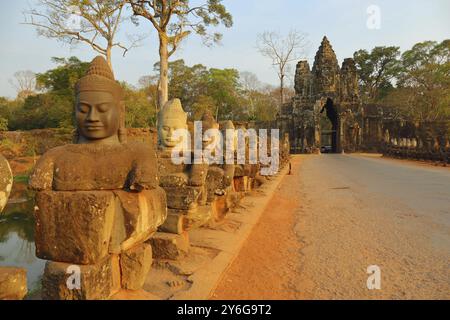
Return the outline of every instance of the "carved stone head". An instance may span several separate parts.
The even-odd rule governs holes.
[[[87,74],[78,81],[75,88],[76,94],[75,117],[77,128],[77,136],[76,143],[86,143],[113,144],[120,143],[126,135],[124,121],[124,113],[123,92],[121,86],[115,80],[112,72],[105,59],[98,55],[92,62],[88,70]]]
[[[227,135],[227,130],[232,130],[233,134],[233,143],[231,147],[232,147],[233,152],[237,150],[238,144],[238,137],[237,132],[233,123],[231,120],[226,120],[228,121],[224,122],[221,128],[224,139],[226,139]]]
[[[201,120],[202,122],[203,138],[202,143],[203,141],[203,148],[209,147],[212,150],[216,148],[216,147],[220,142],[220,136],[219,125],[215,120],[211,113],[212,112],[206,111],[203,115]],[[210,131],[209,134],[204,135],[209,129],[214,129],[214,131]]]
[[[174,137],[174,132],[179,129],[183,129],[187,130],[187,115],[184,111],[182,107],[180,99],[174,99],[167,102],[162,109],[158,114],[158,142],[160,147],[165,148],[173,148],[181,142],[183,138],[182,136]]]

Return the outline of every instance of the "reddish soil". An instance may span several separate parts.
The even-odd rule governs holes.
[[[299,248],[299,243],[295,233],[297,201],[292,201],[293,198],[298,197],[297,191],[290,187],[296,175],[286,176],[277,191],[277,195],[271,199],[265,211],[244,245],[240,253],[219,284],[212,298],[217,299],[263,299],[267,300],[280,299],[298,299],[305,298],[300,292],[298,285],[301,270],[297,270],[301,255]],[[292,173],[298,171],[301,158],[297,158],[292,161]]]

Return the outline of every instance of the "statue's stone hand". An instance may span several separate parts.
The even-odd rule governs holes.
[[[205,185],[207,175],[209,166],[206,164],[193,164],[191,168],[189,181],[189,185],[194,186],[201,186]]]
[[[188,177],[186,173],[185,173],[179,172],[181,173],[174,173],[166,175],[160,177],[160,186],[165,187],[179,187],[184,186],[188,184]]]

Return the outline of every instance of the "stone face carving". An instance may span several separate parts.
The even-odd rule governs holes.
[[[309,64],[307,61],[300,61],[297,63],[295,77],[294,83],[295,81],[295,91],[298,96],[305,98],[309,97],[312,93],[311,91],[312,89],[312,77]]]
[[[351,58],[345,58],[342,66],[340,76],[340,95],[342,103],[358,103],[359,99],[358,76],[355,61]]]
[[[182,107],[180,99],[174,99],[167,102],[162,109],[158,114],[158,145],[160,150],[165,151],[171,151],[181,140],[181,138],[174,138],[174,132],[179,129],[187,129],[187,115],[184,111]]]
[[[317,153],[321,146],[321,135],[322,117],[319,112],[329,98],[332,102],[333,106],[337,111],[336,129],[334,127],[333,148],[336,152],[356,150],[361,139],[361,134],[357,128],[363,128],[361,101],[358,89],[358,78],[356,66],[354,60],[350,58],[344,60],[341,68],[340,68],[334,51],[328,39],[324,37],[318,50],[311,71],[307,61],[299,61],[296,68],[295,81],[295,96],[287,107],[283,108],[278,120],[280,127],[288,127],[281,133],[289,133],[291,147],[294,151],[308,153]],[[345,115],[351,111],[354,116],[345,118]]]
[[[135,290],[140,288],[151,264],[151,251],[145,243],[156,231],[166,218],[166,195],[159,185],[156,154],[151,144],[127,143],[124,125],[124,107],[121,87],[115,80],[105,60],[98,56],[92,62],[86,76],[80,79],[76,86],[76,96],[75,117],[77,126],[76,143],[51,149],[40,158],[30,178],[29,187],[36,191],[36,252],[38,257],[48,260],[43,279],[44,299],[107,299],[121,288]],[[76,264],[86,272],[81,289],[69,290],[64,286],[67,277],[65,264]],[[127,275],[133,260],[135,264],[134,275]]]
[[[316,54],[314,63],[312,71],[314,78],[314,94],[333,95],[338,94],[339,86],[339,67],[336,56],[327,37],[324,37],[317,53]]]
[[[12,187],[13,181],[13,177],[11,169],[7,160],[0,153],[0,214],[8,202],[8,200]]]

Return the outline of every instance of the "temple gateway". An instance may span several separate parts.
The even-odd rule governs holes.
[[[296,67],[295,82],[295,96],[292,101],[283,105],[277,121],[282,131],[289,134],[292,153],[305,153],[318,152],[321,147],[327,148],[329,152],[355,151],[360,147],[362,140],[363,116],[363,110],[358,88],[358,77],[354,59],[346,58],[340,68],[336,56],[328,39],[324,37],[320,47],[316,54],[312,69],[307,61],[299,61]]]

